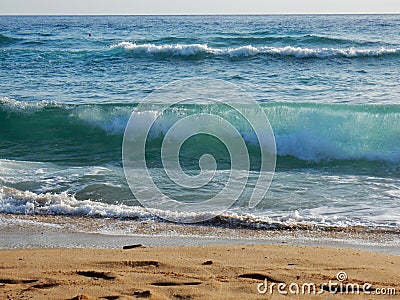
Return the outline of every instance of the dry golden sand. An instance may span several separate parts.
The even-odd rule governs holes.
[[[346,272],[348,276],[347,282],[362,284],[367,282],[372,284],[372,292],[375,288],[394,287],[400,294],[400,257],[396,256],[356,250],[303,246],[267,245],[226,245],[222,246],[178,247],[141,247],[128,250],[84,249],[48,249],[0,250],[0,299],[134,299],[140,297],[154,299],[246,299],[289,298],[298,299],[299,296],[281,295],[274,288],[272,296],[268,293],[263,295],[258,294],[257,285],[263,282],[264,277],[269,278],[269,282],[299,283],[300,288],[303,283],[313,283],[317,285],[330,280],[336,280],[335,276],[340,271]],[[317,296],[303,295],[301,299],[321,299],[367,299],[377,297],[370,295],[348,295],[325,293]],[[394,299],[398,296],[379,296],[380,299]]]

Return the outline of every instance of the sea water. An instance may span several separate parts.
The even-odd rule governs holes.
[[[399,231],[400,222],[400,35],[400,15],[258,15],[249,16],[0,16],[0,212],[10,214],[69,215],[163,221],[162,217],[175,216],[178,221],[188,217],[169,210],[147,210],[136,200],[125,179],[121,155],[123,135],[128,121],[135,108],[144,98],[163,85],[181,79],[196,77],[224,80],[241,88],[257,101],[268,118],[275,136],[277,157],[275,176],[266,195],[256,207],[250,208],[246,201],[247,193],[219,217],[233,226],[280,228],[307,226],[326,228],[360,226],[367,229]],[[165,180],[157,149],[167,130],[177,119],[210,111],[210,107],[203,104],[182,105],[163,118],[148,142],[147,166],[162,190],[178,197],[180,201],[197,202],[222,190],[230,171],[229,154],[221,144],[203,136],[191,139],[182,150],[182,168],[189,172],[198,172],[200,155],[212,153],[219,164],[214,179],[207,187],[196,189],[183,189],[172,181]],[[246,189],[251,189],[259,173],[259,149],[244,125],[231,120],[245,140],[251,162]],[[211,109],[223,116],[225,107],[217,105]],[[210,207],[210,218],[219,207]]]

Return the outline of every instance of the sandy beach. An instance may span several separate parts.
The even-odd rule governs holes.
[[[35,249],[1,250],[0,257],[0,299],[130,299],[139,298],[162,299],[277,299],[290,297],[306,299],[310,297],[308,284],[315,284],[310,289],[310,293],[317,292],[314,297],[330,299],[371,299],[379,294],[388,294],[400,290],[400,256],[357,250],[322,247],[275,245],[226,245],[222,246],[202,246],[158,247],[140,246],[129,249]],[[350,286],[346,294],[346,287],[349,283],[360,286],[360,295]],[[382,299],[394,299],[396,295],[378,295]],[[342,284],[343,288],[332,294],[328,289],[331,281],[333,293]]]

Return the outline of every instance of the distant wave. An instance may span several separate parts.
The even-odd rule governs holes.
[[[20,39],[10,37],[0,34],[0,45],[4,45],[12,43],[19,40]]]
[[[149,43],[145,44],[140,44],[129,42],[122,42],[110,47],[113,49],[123,49],[136,56],[150,56],[162,58],[165,57],[186,57],[190,58],[215,57],[219,56],[233,58],[247,57],[263,55],[264,56],[286,56],[300,58],[319,58],[342,57],[350,58],[361,57],[376,57],[388,55],[400,55],[400,47],[390,48],[383,47],[366,49],[360,48],[309,48],[288,46],[282,47],[278,47],[262,46],[258,47],[250,45],[226,48],[221,48],[211,47],[206,44],[172,44],[158,45]]]
[[[334,160],[364,160],[400,164],[400,105],[335,105],[311,103],[261,103],[264,111],[271,123],[275,135],[278,155],[285,157],[294,157],[302,161],[315,163]],[[135,109],[133,104],[63,105],[52,103],[27,103],[4,98],[0,102],[0,153],[2,157],[30,160],[43,160],[78,161],[93,160],[98,162],[102,160],[119,161],[122,136],[131,113]],[[178,118],[186,115],[211,112],[216,113],[233,124],[239,131],[248,145],[258,145],[253,132],[224,106],[211,108],[205,105],[198,104],[187,106],[183,105],[164,115],[153,128],[149,137],[156,145],[168,129]],[[158,111],[149,110],[148,114],[156,114]],[[50,146],[54,142],[58,147]]]

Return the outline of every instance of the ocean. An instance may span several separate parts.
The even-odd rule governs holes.
[[[349,228],[400,233],[400,15],[241,15],[237,16],[0,16],[0,216],[0,225],[29,216],[66,216],[115,221],[126,220],[161,223],[172,220],[183,223],[196,220],[207,226],[227,226],[231,228],[336,230]],[[165,200],[154,193],[153,206],[146,209],[129,186],[123,169],[122,148],[125,130],[131,115],[142,101],[167,84],[181,80],[201,81],[205,78],[225,82],[246,92],[259,106],[271,125],[276,147],[276,168],[272,181],[261,182],[267,191],[253,208],[248,200],[263,170],[260,161],[261,148],[246,122],[229,112],[230,94],[224,94],[226,103],[179,103],[153,127],[146,143],[146,169],[161,193],[184,203],[200,203],[218,194],[232,204],[226,209],[218,203],[205,204],[200,211],[180,211],[162,206]],[[199,162],[204,154],[212,155],[216,166],[208,176],[212,179],[202,186],[186,187],[169,178],[161,158],[160,145],[175,122],[191,116],[213,114],[231,124],[243,139],[250,161],[248,170],[239,168],[232,179],[231,152],[218,140],[204,133],[190,138],[181,145],[180,168],[194,178],[203,171]],[[142,180],[145,173],[139,169],[133,171],[134,186],[147,192],[150,199],[153,186]],[[198,124],[188,122],[177,136],[196,131]],[[107,233],[122,233],[120,228],[110,226]],[[143,134],[141,125],[130,129],[135,134]],[[157,114],[157,105],[141,113]],[[134,233],[130,227],[121,234]],[[218,131],[217,123],[208,127]],[[224,190],[229,181],[231,190]]]

